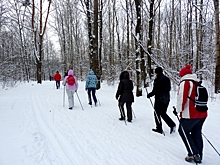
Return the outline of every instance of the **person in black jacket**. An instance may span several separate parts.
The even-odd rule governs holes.
[[[154,108],[155,110],[154,116],[156,125],[156,129],[152,129],[152,131],[157,132],[162,134],[163,132],[162,127],[161,116],[162,118],[170,128],[170,134],[174,133],[175,131],[176,125],[172,120],[167,114],[167,110],[170,100],[170,94],[171,86],[169,78],[167,77],[163,74],[163,70],[161,67],[157,67],[155,70],[156,75],[156,79],[155,77],[152,93],[151,91],[147,96],[147,98],[149,98],[153,96],[155,96]]]
[[[115,96],[119,103],[118,105],[120,110],[121,118],[120,116],[119,120],[125,120],[124,104],[126,103],[127,115],[127,120],[128,122],[132,122],[132,110],[131,105],[132,107],[132,102],[134,102],[134,97],[132,92],[133,88],[133,83],[129,78],[129,73],[127,71],[123,71],[120,75],[120,80],[116,94],[116,96]]]

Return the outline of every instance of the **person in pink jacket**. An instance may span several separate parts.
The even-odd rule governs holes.
[[[67,77],[66,75],[62,83],[65,87],[66,85],[66,92],[68,96],[69,108],[70,110],[73,109],[74,105],[74,94],[77,90],[78,88],[78,84],[76,76],[74,76],[74,72],[73,70],[69,70],[68,73]],[[69,77],[73,77],[74,82],[73,85],[69,83],[68,82]]]
[[[188,64],[183,68],[181,69],[179,73],[180,77],[181,77],[177,95],[177,105],[176,110],[178,114],[179,112],[180,118],[180,123],[178,131],[188,152],[188,156],[185,159],[186,161],[191,162],[201,163],[203,155],[203,146],[202,131],[202,127],[204,123],[207,116],[207,111],[203,112],[196,110],[195,103],[191,100],[188,98],[195,98],[196,94],[196,86],[195,82],[200,82],[197,78],[196,74],[192,74],[191,66]]]

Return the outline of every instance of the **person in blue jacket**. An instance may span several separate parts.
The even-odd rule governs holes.
[[[87,90],[89,102],[89,103],[87,104],[92,105],[92,101],[91,94],[92,93],[93,100],[95,104],[96,107],[97,103],[97,99],[95,94],[96,92],[96,86],[98,82],[97,76],[95,74],[93,70],[90,70],[88,76],[86,78],[86,82],[85,89]]]

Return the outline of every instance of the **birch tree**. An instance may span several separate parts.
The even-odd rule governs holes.
[[[135,40],[136,44],[135,42],[136,48],[136,77],[137,85],[136,96],[142,96],[142,83],[141,66],[141,45],[140,47],[142,36],[142,32],[141,15],[141,6],[142,0],[135,0],[136,11],[136,15],[137,21],[135,32]]]

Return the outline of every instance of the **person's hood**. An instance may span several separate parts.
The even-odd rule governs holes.
[[[90,70],[89,73],[89,75],[94,75],[94,71],[92,70]]]
[[[74,76],[74,71],[73,70],[69,70],[68,72],[68,76],[71,76],[69,75]]]
[[[189,80],[191,80],[199,82],[199,79],[198,79],[196,74],[188,74],[184,75],[183,77],[181,77],[180,81]]]
[[[123,71],[120,75],[120,80],[125,79],[129,79],[129,75],[128,71]]]

